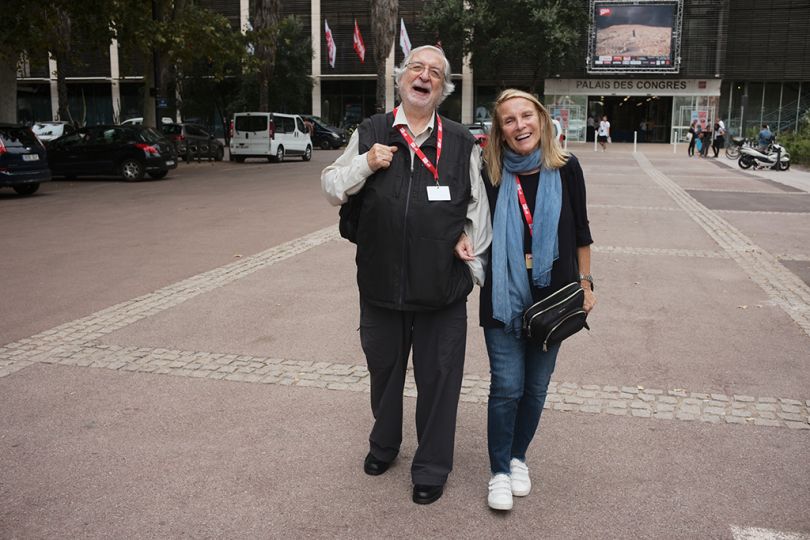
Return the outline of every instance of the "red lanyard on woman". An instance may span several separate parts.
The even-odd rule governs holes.
[[[533,233],[533,218],[527,203],[521,183],[520,179],[518,175],[515,175],[516,180],[518,195],[522,210],[531,236]]]
[[[437,113],[436,117],[438,127],[437,142],[436,163],[435,167],[416,144],[414,139],[403,125],[399,125],[397,126],[402,136],[414,152],[420,159],[426,168],[433,174],[436,184],[439,185],[438,178],[439,176],[437,168],[441,152],[442,146],[443,130],[440,116]],[[392,111],[395,118],[396,116],[398,107]]]

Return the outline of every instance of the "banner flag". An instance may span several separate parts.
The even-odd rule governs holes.
[[[402,51],[404,56],[407,57],[410,52],[411,48],[411,43],[404,23],[404,19],[401,18],[401,22],[399,42]]]
[[[330,29],[326,20],[324,20],[325,30],[325,34],[327,46],[327,50],[328,60],[330,67],[334,69],[335,65],[336,55],[336,45],[334,41],[332,33]]]
[[[357,22],[355,18],[355,22],[353,38],[353,47],[355,51],[358,55],[363,64],[366,50],[364,44]]]

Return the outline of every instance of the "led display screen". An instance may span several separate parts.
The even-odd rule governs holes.
[[[590,42],[588,71],[594,72],[629,71],[656,71],[673,72],[678,71],[679,60],[676,55],[680,37],[678,19],[680,4],[678,0],[665,1],[623,2],[593,0],[591,44]]]

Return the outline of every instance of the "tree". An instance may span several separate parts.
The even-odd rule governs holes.
[[[35,3],[24,0],[8,0],[4,5],[3,30],[0,34],[0,122],[16,123],[17,119],[17,68],[22,54],[26,52],[29,57],[34,58],[47,54],[46,42],[36,29],[45,25],[48,19],[48,12],[44,3]]]
[[[255,9],[253,22],[257,59],[259,63],[259,111],[269,112],[269,88],[273,75],[276,59],[280,5],[279,0],[255,0]]]
[[[75,55],[108,43],[111,35],[110,19],[112,11],[110,2],[103,0],[87,0],[80,2],[65,0],[6,0],[3,9],[3,33],[0,33],[0,121],[16,122],[17,118],[17,66],[22,54],[32,62],[43,62],[49,53],[57,62],[57,84],[60,103],[58,116],[63,120],[72,120],[68,106],[66,76],[70,69],[71,60]],[[74,43],[81,43],[81,47],[75,47]]]
[[[424,7],[423,28],[436,34],[444,43],[452,44],[461,43],[462,53],[470,53],[473,67],[477,75],[494,79],[503,88],[504,67],[514,63],[516,56],[529,70],[530,92],[542,93],[543,80],[569,67],[576,61],[582,40],[587,31],[587,11],[583,1],[550,0],[447,0],[432,0]]]
[[[218,80],[239,70],[245,54],[245,40],[239,30],[233,28],[225,17],[200,6],[193,0],[152,0],[151,5],[154,9],[144,9],[146,3],[140,0],[116,0],[118,16],[114,22],[115,33],[120,43],[136,51],[142,57],[144,69],[144,124],[156,127],[155,102],[150,89],[155,88],[157,95],[168,96],[173,85],[180,84],[183,69],[190,69],[197,63],[203,63],[207,68],[207,75]],[[155,60],[159,68],[155,69]]]
[[[379,113],[385,110],[386,68],[386,60],[393,46],[397,14],[398,2],[394,0],[371,0],[371,22],[374,46],[373,55],[377,70],[376,99],[376,108]],[[438,4],[443,0],[437,0]]]

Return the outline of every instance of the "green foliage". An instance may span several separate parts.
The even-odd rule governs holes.
[[[791,157],[791,162],[806,165],[810,165],[810,110],[807,110],[802,116],[799,122],[798,129],[794,132],[787,133],[779,136],[779,143],[785,146]]]
[[[478,75],[498,81],[503,79],[503,69],[518,59],[530,69],[530,90],[539,90],[544,79],[569,67],[577,60],[576,55],[583,36],[587,31],[587,12],[581,2],[572,2],[561,0],[470,0],[466,10],[464,0],[432,0],[425,6],[422,26],[449,45],[448,53],[452,55],[459,52],[452,44],[461,43],[462,53],[471,53],[473,67]]]
[[[271,110],[279,112],[293,112],[298,113],[309,110],[311,106],[311,97],[312,79],[308,74],[311,64],[313,53],[310,36],[308,29],[304,29],[301,20],[294,16],[289,16],[280,21],[279,28],[275,68],[273,77],[270,82],[270,90],[269,103]]]

